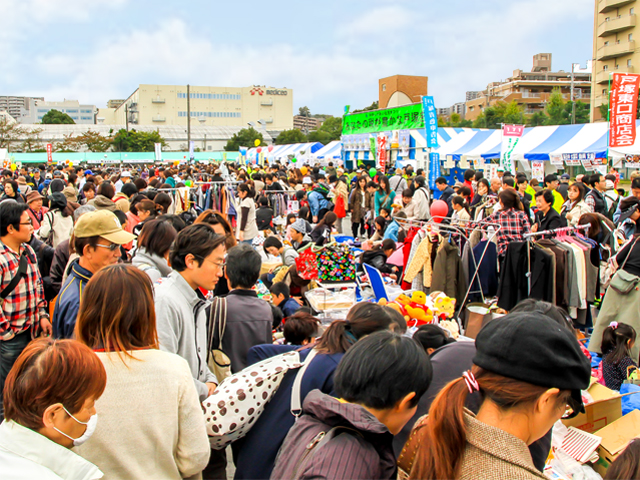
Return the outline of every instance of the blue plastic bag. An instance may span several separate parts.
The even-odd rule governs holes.
[[[621,398],[622,410],[622,414],[623,416],[627,414],[633,410],[640,410],[640,393],[635,393],[637,394],[625,396]],[[640,392],[640,386],[631,384],[622,384],[620,391],[621,394]]]

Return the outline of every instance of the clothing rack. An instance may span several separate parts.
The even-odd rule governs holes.
[[[562,227],[555,229],[548,230],[526,234],[523,236],[529,244],[535,236],[548,235],[554,235],[560,233],[568,233],[573,232],[579,230],[583,230],[587,231],[591,226],[591,224],[586,224],[582,225],[578,225],[571,227]],[[530,248],[527,248],[527,270],[526,274],[527,279],[528,293],[530,296],[532,287],[531,282],[531,269]]]
[[[469,283],[466,293],[462,302],[457,307],[457,317],[461,327],[462,327],[459,317],[468,298],[471,293],[480,293],[484,304],[485,298],[481,283],[479,282],[480,290],[472,292],[471,289],[474,282],[478,276],[479,271],[479,267],[482,263],[487,251],[489,244],[497,235],[501,228],[500,224],[485,222],[482,226],[478,225],[473,228],[473,231],[481,231],[487,238],[487,243],[483,250],[478,263],[476,263],[474,257],[474,271]],[[396,217],[391,217],[402,226],[410,226],[431,227],[433,232],[437,233],[441,230],[443,230],[458,234],[470,244],[470,235],[467,235],[468,228],[456,225],[444,224],[435,221],[433,218],[428,221],[412,220]],[[445,217],[437,216],[434,218],[443,219],[450,219],[453,217]],[[466,223],[471,221],[462,221]]]

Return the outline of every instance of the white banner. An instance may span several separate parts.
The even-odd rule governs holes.
[[[531,174],[532,178],[536,178],[539,182],[543,182],[544,180],[545,173],[544,166],[544,161],[537,161],[537,160],[531,162],[531,166],[532,172]]]
[[[515,167],[512,154],[524,132],[524,126],[520,125],[503,125],[502,130],[502,140],[501,149],[500,166],[507,172],[515,173]]]
[[[161,143],[156,143],[154,144],[155,154],[155,161],[159,162],[162,161],[162,153],[161,149],[162,145]]]

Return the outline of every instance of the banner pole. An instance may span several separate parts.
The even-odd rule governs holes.
[[[610,122],[610,115],[611,107],[610,103],[611,93],[611,79],[613,72],[610,72],[608,78],[608,88],[607,119],[608,126],[607,133],[607,151],[606,155],[607,169],[609,164],[609,153],[610,135],[610,131],[611,127]]]

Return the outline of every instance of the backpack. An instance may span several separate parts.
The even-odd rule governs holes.
[[[619,205],[621,197],[619,194],[618,196],[606,213],[607,218],[608,218],[613,221],[614,215]],[[606,200],[606,194],[605,196],[605,202]]]

